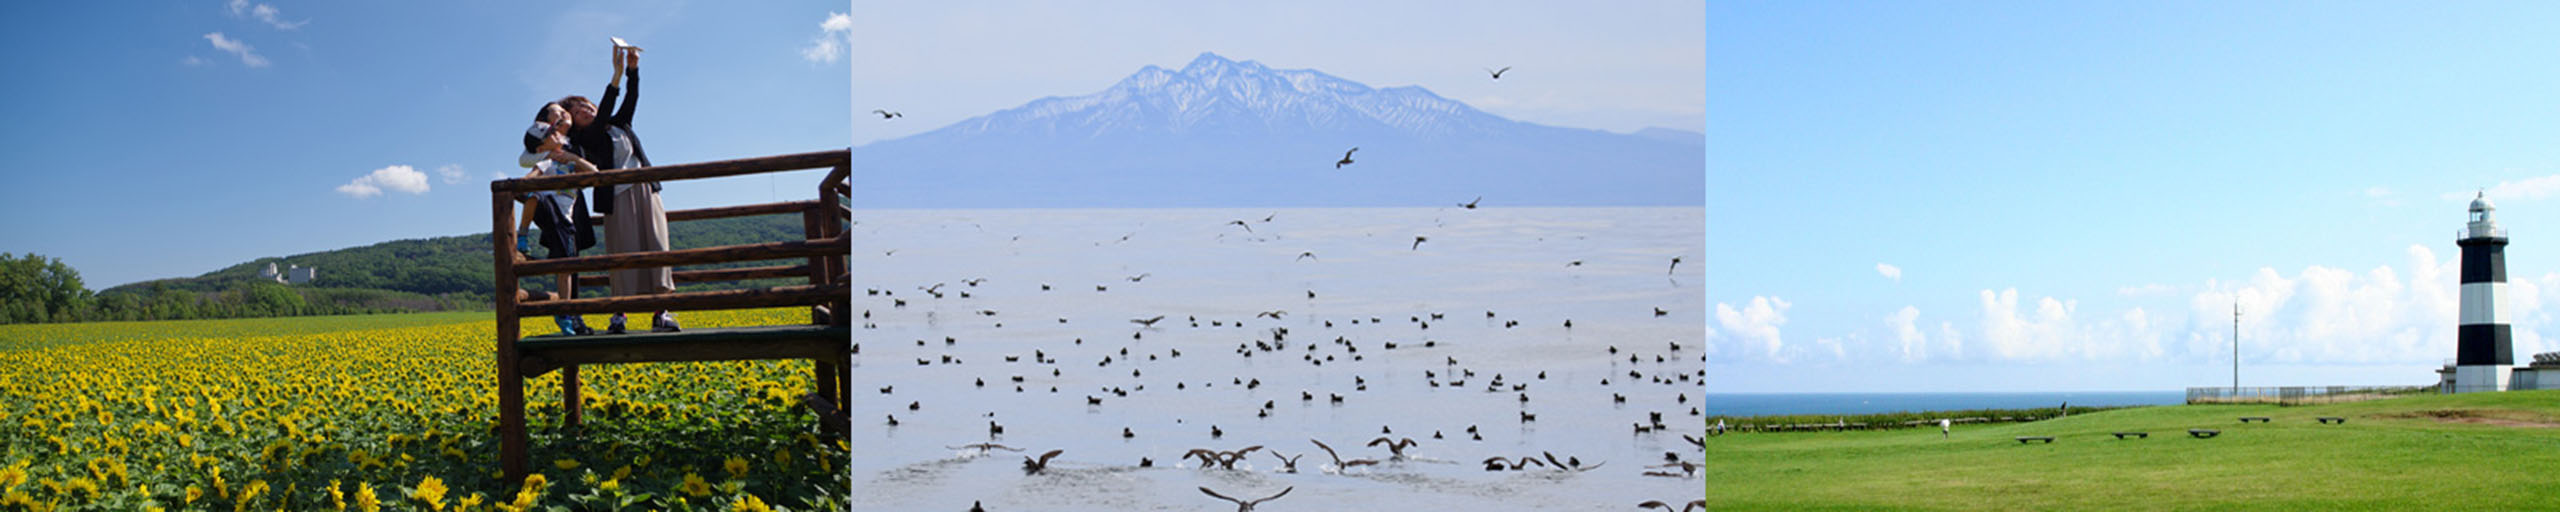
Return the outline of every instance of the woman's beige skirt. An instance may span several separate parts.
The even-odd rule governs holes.
[[[613,204],[614,212],[607,215],[606,245],[610,254],[668,250],[670,246],[667,223],[659,194],[644,184],[620,187]],[[667,267],[614,270],[610,272],[610,285],[613,296],[626,296],[668,292],[674,290],[671,269]]]

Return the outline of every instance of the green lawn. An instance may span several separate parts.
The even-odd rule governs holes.
[[[2039,422],[1961,427],[1947,440],[1935,429],[1837,433],[1737,434],[1710,439],[1702,481],[1714,509],[1867,510],[2480,510],[2560,509],[2560,427],[2560,390],[2456,395],[2427,395],[2345,404],[2287,407],[2268,405],[2193,405],[2114,410]],[[2190,427],[2222,430],[2216,439],[2194,439],[2185,433]],[[2054,436],[2054,444],[2020,445],[2017,436]],[[2149,431],[2150,439],[2115,440],[2114,431]],[[2349,417],[2346,425],[2321,425],[2316,416]],[[2241,416],[2271,416],[2273,423],[2240,424]],[[2445,413],[2473,418],[2446,421],[2428,413]]]

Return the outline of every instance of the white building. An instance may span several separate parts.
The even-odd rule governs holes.
[[[294,284],[307,284],[313,280],[316,276],[316,267],[304,267],[298,265],[292,265],[287,273],[286,278],[287,282]]]

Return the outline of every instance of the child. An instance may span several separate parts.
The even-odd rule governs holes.
[[[595,245],[582,196],[573,189],[566,191],[541,191],[530,194],[523,199],[527,203],[526,214],[520,221],[518,233],[528,233],[523,225],[536,223],[541,229],[540,243],[547,251],[546,259],[576,256],[578,250]],[[533,169],[525,177],[567,174],[573,172],[597,172],[593,165],[571,153],[566,143],[567,114],[555,103],[545,105],[523,137],[525,152],[519,158],[519,164]],[[592,334],[593,330],[584,324],[581,316],[563,315],[554,317],[564,335]],[[573,297],[576,293],[569,277],[563,275],[561,297]],[[534,239],[520,236],[517,243],[520,252],[526,252]]]

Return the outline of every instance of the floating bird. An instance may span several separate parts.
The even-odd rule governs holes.
[[[1583,265],[1584,262],[1581,260],[1574,260],[1566,264],[1567,267],[1575,267]]]
[[[1411,250],[1418,250],[1419,244],[1427,241],[1427,236],[1416,236],[1412,244]]]
[[[1357,151],[1358,147],[1354,147],[1345,153],[1341,160],[1337,161],[1336,164],[1337,169],[1353,163],[1352,154]]]
[[[887,415],[887,424],[893,427],[898,426],[900,422],[892,415]]]
[[[1134,433],[1129,427],[1124,427],[1123,435],[1124,439],[1130,438],[1134,438]]]
[[[873,112],[885,120],[903,116],[903,114],[898,112],[887,111],[879,109],[875,109]]]
[[[1487,69],[1488,73],[1490,74],[1492,79],[1497,80],[1501,79],[1503,73],[1507,72],[1507,71],[1512,68],[1507,66],[1500,69]]]
[[[1691,501],[1677,511],[1680,512],[1687,512],[1691,510],[1703,510],[1706,508],[1704,499],[1700,499]],[[1664,502],[1656,500],[1641,503],[1637,505],[1640,508],[1647,508],[1658,507],[1665,511],[1673,511],[1672,506]]]
[[[1050,460],[1062,453],[1063,449],[1054,449],[1039,456],[1036,460],[1030,456],[1025,456],[1023,467],[1026,474],[1036,474],[1045,469]]]
[[[973,500],[973,505],[969,512],[986,512],[983,508],[980,502]]]
[[[1658,307],[1654,307],[1653,312],[1655,317],[1661,317],[1667,315],[1668,311]]]
[[[1481,200],[1481,196],[1476,198],[1476,199],[1466,203],[1462,203],[1457,205],[1469,210],[1476,209]]]
[[[1204,486],[1198,488],[1202,492],[1210,496],[1235,503],[1239,506],[1236,512],[1248,512],[1253,511],[1256,505],[1280,498],[1292,491],[1295,487],[1289,487],[1278,493],[1267,497],[1251,500],[1243,500],[1226,496]]]

